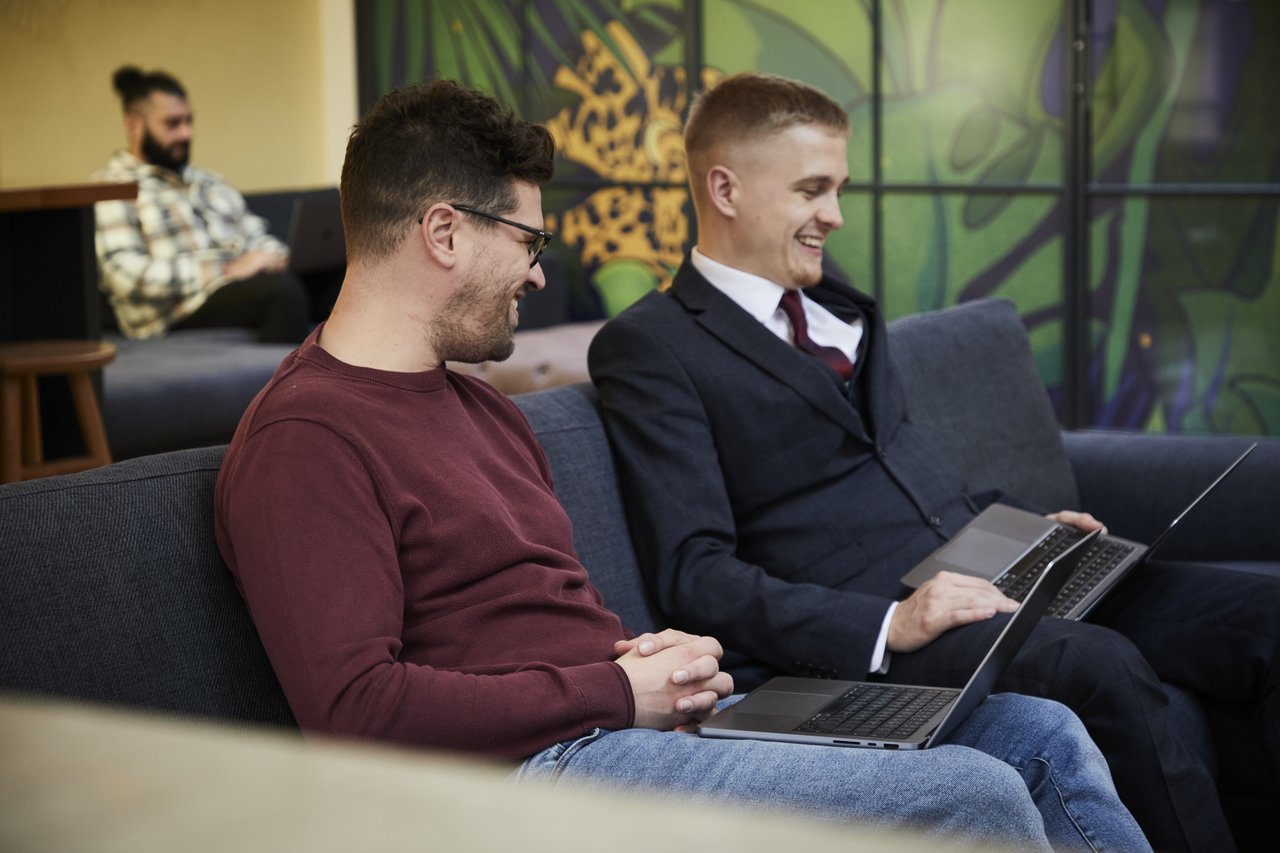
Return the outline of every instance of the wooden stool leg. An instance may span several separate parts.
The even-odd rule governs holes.
[[[23,420],[22,459],[24,467],[35,467],[41,465],[44,460],[37,380],[35,374],[27,374],[22,378],[23,398],[22,404]]]
[[[0,389],[0,416],[2,420],[0,447],[0,482],[18,482],[21,478],[21,462],[22,418],[21,414],[22,386],[21,377],[5,374]]]
[[[104,427],[97,401],[88,372],[76,372],[69,375],[69,379],[78,417],[88,456],[98,465],[106,465],[112,463]]]

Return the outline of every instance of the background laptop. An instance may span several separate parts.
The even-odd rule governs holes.
[[[978,576],[991,581],[1008,596],[1020,601],[1051,559],[1082,536],[1082,531],[1032,513],[996,503],[986,509],[941,547],[901,579],[904,584],[914,589],[943,570]],[[1258,446],[1254,442],[1197,496],[1149,546],[1109,535],[1101,537],[1085,556],[1079,569],[1067,582],[1048,610],[1049,615],[1075,620],[1085,617],[1130,570],[1148,559],[1189,512],[1211,492]]]
[[[288,240],[290,270],[301,275],[344,268],[346,262],[344,234],[342,224],[338,190],[303,193],[295,198],[290,224]]]
[[[878,683],[783,677],[771,679],[739,702],[703,722],[698,729],[701,736],[891,749],[923,749],[943,741],[986,697],[1099,533],[1093,530],[1047,565],[1017,611],[1013,614],[963,690]]]

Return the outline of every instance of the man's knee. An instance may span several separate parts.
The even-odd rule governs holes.
[[[950,801],[939,800],[946,815],[934,816],[942,828],[959,834],[990,835],[1032,846],[1044,835],[1043,823],[1025,780],[1015,768],[1004,761],[971,749],[963,758],[963,780],[949,787]]]
[[[1101,695],[1160,689],[1159,678],[1138,648],[1121,633],[1103,626],[1057,619],[1045,619],[1040,623],[1019,660],[1017,678],[1030,681],[1042,681],[1042,689],[1037,692],[1076,707]]]

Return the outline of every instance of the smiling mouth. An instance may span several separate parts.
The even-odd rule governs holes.
[[[821,251],[825,241],[823,238],[803,235],[796,238],[799,243],[807,248]]]

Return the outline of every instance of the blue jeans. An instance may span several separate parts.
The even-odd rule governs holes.
[[[693,735],[638,729],[616,731],[598,730],[577,740],[560,743],[528,759],[516,773],[517,778],[553,784],[562,779],[594,779],[622,789],[670,790],[775,810],[798,811],[820,819],[886,827],[906,827],[974,841],[993,840],[1029,849],[1151,850],[1143,835],[1117,795],[1105,762],[1076,717],[1064,705],[1010,693],[990,697],[958,728],[947,744],[921,751],[894,751],[701,738]]]

